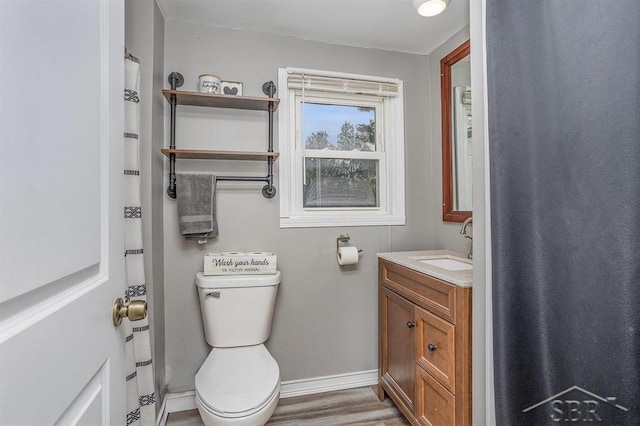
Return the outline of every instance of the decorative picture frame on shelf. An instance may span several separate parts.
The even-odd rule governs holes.
[[[222,81],[221,85],[221,89],[220,93],[224,95],[237,96],[242,96],[243,92],[243,83],[234,81]]]

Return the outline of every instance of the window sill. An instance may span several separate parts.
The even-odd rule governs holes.
[[[344,227],[367,226],[374,226],[405,225],[405,216],[379,215],[363,215],[355,217],[347,217],[343,214],[330,215],[328,214],[320,217],[300,216],[280,217],[280,228],[303,228],[326,227]]]

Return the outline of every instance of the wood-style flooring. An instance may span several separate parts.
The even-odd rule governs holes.
[[[375,386],[358,388],[304,396],[281,399],[272,417],[266,426],[302,425],[313,426],[336,426],[347,425],[370,426],[403,426],[410,425],[395,406],[388,398],[383,402],[379,402],[375,392]],[[203,424],[196,409],[170,414],[167,421],[167,426],[203,426]]]

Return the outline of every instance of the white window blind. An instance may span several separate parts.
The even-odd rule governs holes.
[[[371,95],[383,97],[396,97],[400,95],[400,81],[396,79],[376,79],[369,76],[363,76],[352,74],[339,73],[339,75],[333,76],[327,72],[322,75],[313,74],[313,70],[287,68],[287,87],[290,89],[331,93],[354,94]]]

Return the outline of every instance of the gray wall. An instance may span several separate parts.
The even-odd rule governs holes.
[[[423,249],[442,247],[444,235],[439,235],[439,243],[432,238],[433,223],[439,221],[440,188],[433,180],[439,180],[439,150],[432,147],[431,108],[439,108],[439,102],[430,102],[428,57],[423,56],[347,47],[277,36],[230,30],[174,21],[166,21],[164,72],[179,71],[185,78],[184,90],[196,90],[198,74],[215,73],[224,79],[244,82],[244,95],[262,96],[261,87],[265,80],[277,81],[277,67],[294,66],[401,78],[405,84],[406,226],[298,229],[279,229],[279,198],[267,200],[260,193],[261,184],[221,183],[217,194],[217,210],[220,236],[202,246],[183,240],[178,233],[175,201],[164,196],[164,237],[153,234],[155,238],[164,238],[165,325],[166,331],[166,379],[170,391],[193,389],[195,374],[209,350],[204,339],[194,277],[203,267],[203,255],[210,251],[275,251],[283,277],[278,296],[272,334],[267,346],[280,365],[283,381],[377,369],[377,252]],[[178,107],[177,146],[188,148],[265,150],[266,145],[266,113]],[[240,173],[264,174],[265,166],[260,163],[246,162],[178,160],[177,172]],[[357,267],[340,269],[335,260],[335,239],[341,233],[350,233],[353,244],[365,250]],[[168,106],[165,101],[165,135],[168,135]]]
[[[442,222],[442,156],[441,105],[440,88],[441,84],[440,77],[440,61],[453,50],[469,39],[469,27],[468,25],[436,49],[428,56],[429,70],[429,83],[431,92],[430,103],[432,112],[430,116],[431,164],[431,191],[434,200],[439,200],[439,202],[430,203],[430,216],[434,218],[433,225],[433,241],[436,246],[465,253],[469,250],[470,242],[459,234],[461,223]]]
[[[145,254],[145,273],[148,294],[149,314],[156,382],[156,393],[161,401],[165,384],[165,332],[164,325],[163,240],[162,201],[164,192],[162,183],[163,169],[163,161],[159,152],[164,140],[163,110],[164,106],[161,90],[164,83],[164,20],[154,0],[130,0],[125,2],[125,43],[130,52],[140,60],[140,159],[141,181],[141,202],[143,214],[143,242]]]

